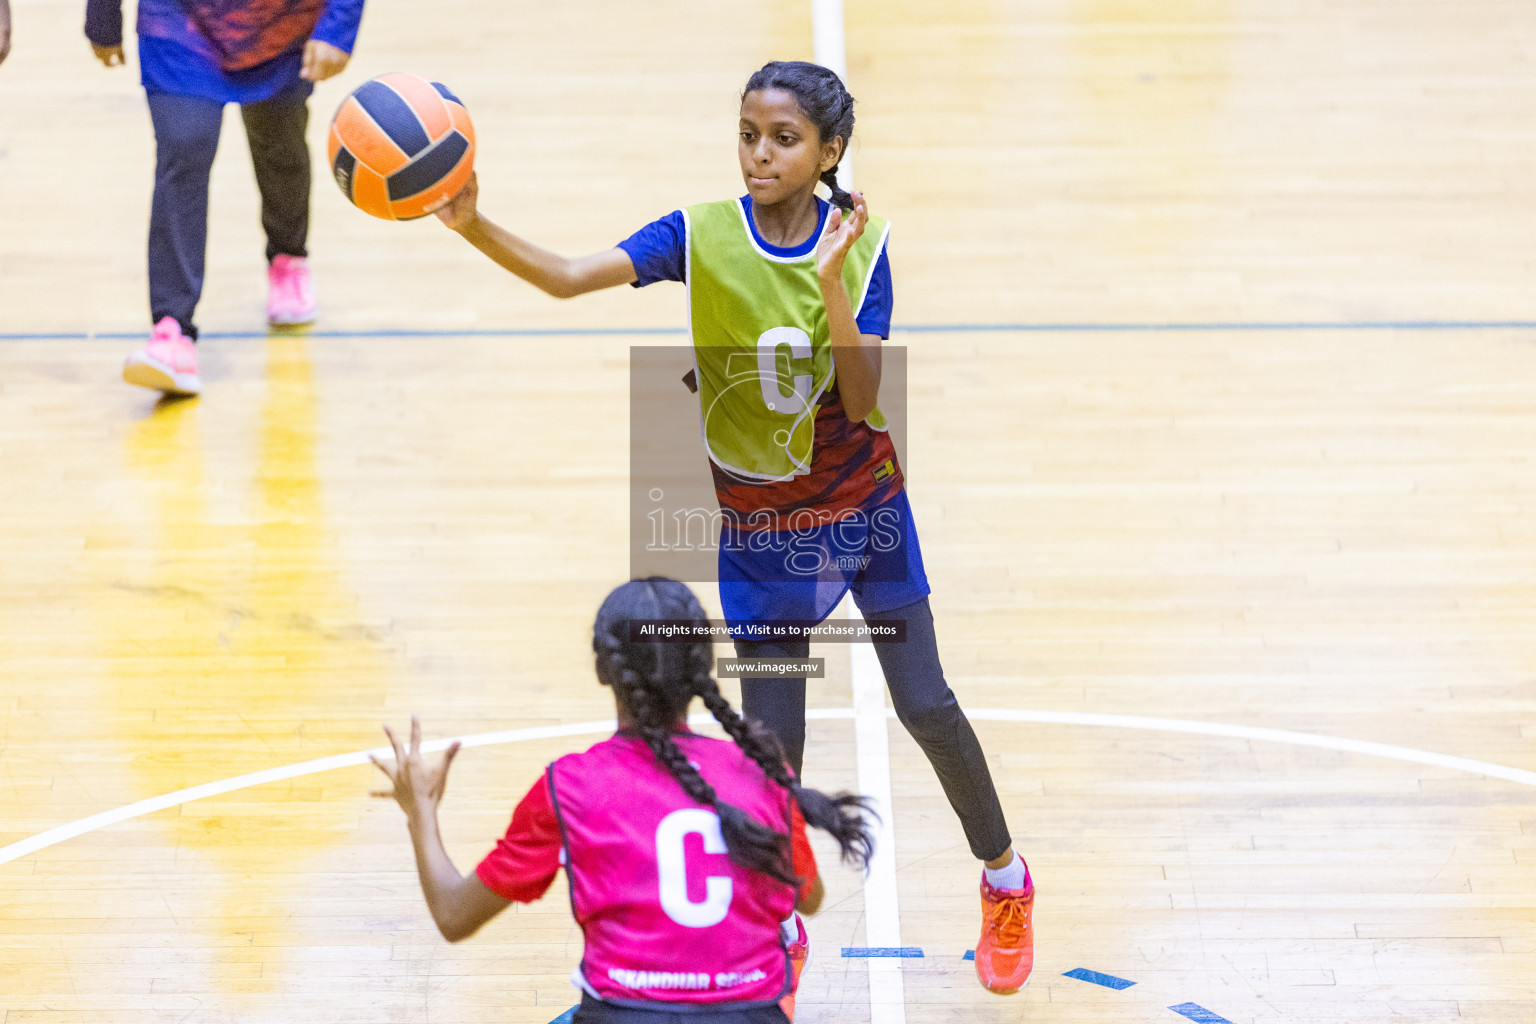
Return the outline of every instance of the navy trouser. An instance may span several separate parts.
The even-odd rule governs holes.
[[[895,610],[863,614],[869,623],[905,620],[907,642],[874,644],[898,718],[924,751],[962,825],[973,855],[982,860],[995,860],[1011,847],[1011,839],[983,750],[956,697],[943,675],[928,598]],[[741,679],[743,714],[761,723],[779,737],[791,766],[800,773],[805,741],[806,682],[804,678],[745,678]],[[806,658],[809,652],[808,641],[737,641],[735,645],[739,658]]]
[[[201,294],[204,278],[210,174],[220,135],[224,105],[206,98],[150,92],[148,100],[156,141],[156,169],[149,235],[148,264],[152,323],[171,315],[188,337],[196,338],[193,315]],[[309,215],[310,159],[305,137],[311,84],[302,80],[269,100],[240,107],[261,199],[261,219],[267,237],[267,261],[280,254],[305,257]]]

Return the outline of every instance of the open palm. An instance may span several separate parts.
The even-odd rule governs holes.
[[[853,205],[851,213],[845,214],[841,209],[834,209],[831,214],[831,221],[817,248],[817,272],[820,277],[826,278],[840,276],[847,254],[862,235],[868,222],[868,210],[863,194],[854,190],[851,194]]]
[[[410,818],[414,819],[424,812],[434,811],[443,794],[449,769],[461,746],[456,741],[448,747],[442,760],[434,767],[428,766],[421,756],[421,726],[418,716],[412,715],[409,745],[402,743],[387,725],[383,727],[394,752],[394,769],[370,753],[369,758],[389,780],[392,788],[373,791],[372,796],[395,799]]]

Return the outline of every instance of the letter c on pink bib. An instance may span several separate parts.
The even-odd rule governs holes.
[[[656,850],[659,875],[659,896],[662,909],[676,924],[692,928],[707,928],[720,923],[727,916],[733,895],[733,880],[727,876],[707,876],[705,898],[695,903],[688,897],[685,836],[698,833],[703,839],[705,852],[711,854],[727,854],[718,815],[704,808],[688,808],[671,812],[661,821],[656,833]]]

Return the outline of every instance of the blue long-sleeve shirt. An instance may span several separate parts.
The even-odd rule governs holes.
[[[258,103],[301,84],[302,50],[306,38],[297,38],[277,55],[239,71],[224,69],[232,46],[238,58],[238,48],[266,42],[260,39],[223,39],[223,55],[176,0],[139,0],[137,22],[141,76],[146,91],[201,97],[219,102]],[[318,19],[308,38],[317,39],[350,53],[355,45],[365,0],[323,0]],[[121,0],[87,0],[85,35],[98,46],[121,46],[123,34]],[[294,0],[248,0],[250,9],[280,7]]]

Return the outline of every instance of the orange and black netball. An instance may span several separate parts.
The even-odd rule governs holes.
[[[329,161],[333,176],[348,199],[366,213],[386,220],[408,220],[426,216],[456,195],[472,174],[475,145],[474,129],[464,104],[445,86],[413,74],[394,71],[364,83],[344,100],[332,120],[329,136]]]

